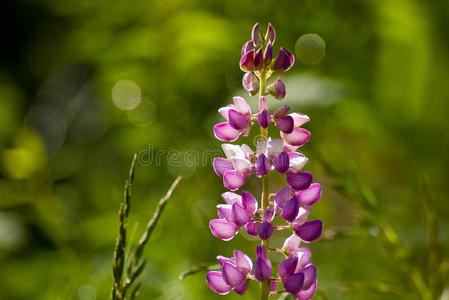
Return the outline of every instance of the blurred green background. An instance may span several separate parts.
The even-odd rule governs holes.
[[[235,247],[255,257],[254,241],[241,234],[229,242],[213,239],[207,222],[216,216],[215,205],[222,201],[220,195],[225,190],[211,168],[210,160],[193,164],[186,154],[220,150],[220,143],[213,138],[212,125],[220,120],[217,109],[230,102],[233,95],[242,95],[256,107],[258,98],[248,96],[241,88],[242,73],[238,67],[241,45],[249,39],[252,25],[259,21],[263,30],[270,21],[277,31],[276,52],[282,46],[293,51],[297,38],[306,33],[318,33],[326,42],[326,57],[317,65],[305,65],[298,61],[289,73],[281,75],[287,86],[287,102],[294,110],[307,113],[313,120],[304,127],[312,131],[312,139],[302,150],[311,159],[306,167],[324,187],[324,197],[314,208],[312,218],[323,218],[326,230],[320,241],[310,245],[318,272],[320,292],[316,299],[449,299],[448,251],[449,227],[448,181],[449,177],[449,17],[449,1],[387,0],[220,1],[156,0],[113,1],[95,0],[6,0],[1,7],[0,115],[0,299],[106,299],[110,290],[112,253],[117,232],[117,213],[132,154],[140,152],[142,162],[138,165],[129,229],[140,235],[157,202],[178,173],[185,177],[176,190],[145,252],[150,261],[142,278],[141,299],[243,299],[235,294],[219,296],[210,291],[201,274],[178,281],[178,274],[196,263],[215,263],[216,254],[230,256]],[[254,177],[244,187],[259,194],[260,184]],[[258,285],[253,283],[245,299],[256,299]],[[280,176],[272,180],[272,190],[277,191],[283,184]],[[272,260],[277,263],[282,257],[274,255]],[[282,246],[280,237],[272,244]],[[270,100],[274,109],[281,104]],[[180,153],[179,157],[169,157],[171,153]]]

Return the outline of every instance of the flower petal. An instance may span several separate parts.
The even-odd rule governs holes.
[[[248,234],[253,236],[257,235],[258,227],[258,225],[256,223],[252,222],[248,222],[245,226],[245,228]]]
[[[293,197],[288,201],[282,210],[281,213],[282,218],[284,218],[287,222],[291,222],[294,221],[298,214],[299,210],[299,203],[296,197]]]
[[[223,175],[226,171],[235,169],[232,163],[232,162],[227,159],[219,157],[217,157],[213,159],[213,167],[215,172],[218,176],[223,177]]]
[[[234,256],[234,260],[237,267],[239,271],[245,275],[245,276],[250,273],[253,267],[253,264],[250,258],[245,254],[242,251],[236,250],[233,251]]]
[[[251,282],[248,280],[244,280],[241,284],[233,288],[233,289],[237,294],[242,295],[245,293],[249,286],[249,282]]]
[[[276,58],[272,69],[275,71],[280,72],[284,72],[288,70],[293,66],[295,59],[292,53],[284,48],[280,48],[280,52]]]
[[[287,134],[281,133],[281,135],[287,143],[293,146],[302,146],[308,142],[310,140],[311,134],[310,132],[302,128],[294,128],[292,132],[292,133]]]
[[[238,226],[242,226],[249,222],[250,218],[250,216],[246,209],[239,204],[238,203],[234,203],[232,206],[232,215],[231,213],[232,219],[234,224]]]
[[[256,171],[259,177],[262,177],[268,174],[270,170],[270,163],[268,159],[264,154],[260,154],[256,161]]]
[[[239,112],[249,119],[251,118],[251,111],[250,107],[244,98],[243,98],[239,96],[236,96],[232,98],[236,107]]]
[[[227,158],[229,159],[237,157],[241,158],[245,158],[245,153],[242,148],[241,146],[232,144],[222,144],[222,148]]]
[[[287,181],[290,186],[295,190],[303,190],[308,188],[312,182],[313,178],[310,172],[298,172],[296,173],[291,173],[287,174]],[[229,171],[227,172],[231,172],[233,171]]]
[[[249,174],[252,170],[252,165],[250,161],[245,158],[241,158],[235,157],[231,159],[231,160],[233,167],[236,171],[244,175],[245,175]]]
[[[221,115],[228,121],[229,119],[229,115],[228,117],[229,110],[234,109],[234,108],[230,106],[226,106],[224,107],[223,107],[219,109],[218,110],[218,111],[220,114]]]
[[[287,279],[283,280],[283,284],[286,291],[292,294],[294,294],[298,293],[302,289],[304,282],[304,274],[302,272],[291,275]]]
[[[233,128],[237,130],[241,130],[247,127],[248,125],[249,120],[242,114],[236,110],[232,109],[228,112],[229,119],[229,123]]]
[[[232,223],[233,222],[232,213],[232,205],[228,204],[219,204],[215,207],[217,207],[217,211],[220,218],[221,219],[226,219],[227,221]]]
[[[309,264],[311,259],[311,253],[310,249],[306,248],[298,248],[295,254],[294,255],[298,257],[298,263],[295,272],[296,273],[302,270],[305,266]]]
[[[260,86],[258,78],[255,76],[253,72],[246,72],[243,77],[242,80],[242,84],[246,91],[247,90],[250,94],[251,95],[255,95],[259,90],[259,86]]]
[[[255,50],[253,49],[244,54],[241,58],[239,64],[242,71],[246,72],[253,71],[254,69],[254,62]]]
[[[272,43],[274,43],[276,38],[276,35],[274,27],[273,27],[270,22],[267,27],[267,29],[265,37],[266,41],[267,39]]]
[[[238,231],[238,227],[224,219],[214,219],[209,222],[209,227],[211,231],[214,236],[225,241],[229,241],[230,240],[236,235]]]
[[[263,66],[264,62],[263,52],[263,48],[262,47],[258,49],[255,54],[254,63],[255,70],[258,70]]]
[[[295,257],[290,257],[284,260],[279,264],[278,269],[278,273],[281,278],[281,279],[285,279],[294,274],[295,272],[298,261],[298,257],[297,257],[293,256]]]
[[[306,222],[311,210],[311,206],[305,205],[307,206],[300,207],[297,215],[296,219],[291,223],[292,227],[296,227],[302,225]]]
[[[303,154],[295,152],[291,152],[289,158],[290,158],[290,162],[289,171],[292,172],[299,172],[305,165],[308,161],[308,158],[303,155]]]
[[[273,117],[276,122],[283,118],[287,114],[290,109],[290,107],[286,105],[284,105],[278,109],[274,114]]]
[[[222,272],[216,271],[211,271],[207,273],[206,279],[209,286],[212,290],[219,294],[223,295],[228,294],[231,289],[231,288],[224,280],[222,274]]]
[[[261,46],[263,44],[263,40],[259,30],[259,24],[257,23],[253,26],[252,33],[252,39],[254,46]]]
[[[226,283],[232,287],[235,287],[240,285],[245,279],[245,275],[240,272],[234,264],[226,263],[224,263],[222,270],[222,272],[223,278]]]
[[[274,169],[280,173],[285,173],[289,169],[290,163],[289,155],[285,152],[281,152],[273,161]]]
[[[306,123],[310,121],[310,119],[307,115],[300,113],[291,113],[290,116],[293,117],[294,123],[294,127],[296,128],[301,126]]]
[[[268,141],[267,146],[267,150],[268,158],[271,159],[278,156],[282,151],[283,153],[284,140],[282,139],[273,139],[269,138]]]
[[[313,183],[307,189],[296,192],[295,193],[301,205],[312,205],[318,201],[319,201],[322,195],[322,191],[321,186],[319,183]]]
[[[235,193],[231,192],[226,192],[222,194],[221,195],[221,196],[226,203],[231,205],[235,202],[239,203],[240,204],[242,203],[242,199],[241,196]]]
[[[238,138],[239,134],[240,134],[238,130],[234,129],[228,122],[223,122],[225,123],[220,123],[215,125],[213,129],[215,137],[220,140],[223,141],[234,141]]]
[[[292,117],[290,116],[284,116],[283,118],[276,122],[276,127],[281,131],[286,134],[289,134],[293,132],[294,128],[294,122]]]
[[[277,205],[278,208],[282,209],[289,200],[291,197],[291,187],[289,186],[285,186],[277,193],[275,197],[275,201]]]
[[[254,265],[254,274],[257,280],[262,281],[264,281],[270,277],[271,277],[271,268],[269,262],[268,264],[268,260],[266,260],[260,257],[257,257],[257,258]]]
[[[244,184],[245,180],[244,176],[238,172],[233,170],[229,170],[231,171],[226,171],[223,175],[223,183],[225,187],[232,191],[234,191],[240,188]]]
[[[266,240],[270,238],[273,232],[273,226],[270,222],[266,222],[266,221],[259,224],[258,229],[258,235],[261,240]]]
[[[246,54],[248,52],[252,50],[254,50],[254,46],[252,40],[251,40],[247,42],[243,45],[241,53],[242,56]]]
[[[300,237],[302,241],[307,242],[311,242],[315,240],[320,237],[322,232],[323,226],[323,224],[321,220],[313,220],[307,222],[300,226],[295,228],[293,228],[296,234]]]
[[[270,84],[267,88],[269,93],[276,99],[281,100],[285,98],[286,94],[286,90],[285,85],[282,80],[278,77],[275,81],[274,83]]]
[[[303,289],[307,289],[310,288],[311,285],[315,283],[316,279],[316,268],[314,264],[310,264],[303,268],[301,272],[304,274],[304,284]]]
[[[283,245],[282,250],[283,248],[286,252],[287,250],[287,255],[292,256],[296,253],[299,247],[301,240],[296,234],[292,234],[291,236],[286,239]]]
[[[250,192],[246,191],[242,191],[241,198],[242,196],[242,204],[243,206],[252,217],[256,212],[258,207],[258,203],[256,199]]]
[[[317,287],[317,282],[315,279],[315,282],[306,290],[302,290],[297,293],[296,293],[295,297],[300,300],[309,300],[312,298],[316,291]]]
[[[269,113],[266,109],[263,109],[258,115],[258,121],[259,125],[263,128],[267,128],[271,122],[271,117]]]
[[[272,45],[272,43],[270,42],[268,42],[267,46],[264,53],[264,65],[267,66],[271,63],[273,54]]]

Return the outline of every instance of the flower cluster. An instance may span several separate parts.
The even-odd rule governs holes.
[[[244,294],[251,279],[261,282],[261,299],[268,299],[269,295],[287,292],[299,299],[311,299],[317,288],[316,267],[310,262],[311,254],[308,248],[300,248],[301,243],[309,243],[320,237],[323,226],[322,220],[308,220],[312,207],[322,196],[321,185],[313,182],[313,178],[310,172],[301,171],[309,160],[298,149],[309,141],[311,135],[309,131],[301,127],[310,120],[305,114],[290,112],[290,107],[284,105],[271,114],[268,108],[266,96],[269,94],[280,101],[287,95],[284,83],[278,78],[266,88],[266,81],[274,72],[281,73],[291,68],[294,62],[294,56],[286,49],[280,48],[278,55],[273,58],[273,47],[276,36],[274,28],[269,24],[264,38],[260,33],[258,23],[253,28],[251,40],[244,44],[240,61],[240,68],[245,72],[242,83],[252,96],[259,92],[259,110],[253,114],[247,102],[241,97],[233,97],[233,103],[218,110],[225,121],[214,126],[214,133],[217,139],[227,142],[236,141],[241,135],[248,136],[252,127],[258,124],[262,138],[257,144],[254,152],[247,144],[238,145],[226,143],[222,145],[225,157],[214,158],[213,165],[215,173],[223,179],[223,185],[229,190],[221,195],[225,203],[217,205],[218,218],[210,221],[209,226],[213,236],[228,242],[243,228],[249,234],[258,237],[261,241],[256,250],[256,257],[254,264],[248,256],[241,251],[235,250],[232,258],[217,256],[222,271],[210,271],[207,275],[207,282],[211,289],[220,294],[226,294],[232,290],[239,294]],[[248,191],[237,192],[252,175],[261,179],[263,192],[260,201]],[[272,171],[285,175],[286,185],[276,193],[270,193],[268,179]],[[276,230],[289,230],[293,234],[286,239],[282,248],[269,248],[269,240]],[[286,258],[279,265],[277,269],[278,276],[274,276],[268,253],[270,250],[284,254]],[[270,138],[268,132],[270,128],[275,128],[281,133],[279,138]],[[285,225],[272,225],[275,218],[283,221]],[[278,284],[282,285],[281,290],[277,290]]]

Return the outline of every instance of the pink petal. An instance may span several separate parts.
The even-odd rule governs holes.
[[[305,242],[311,242],[315,240],[320,237],[322,232],[323,226],[323,224],[321,220],[311,220],[298,227],[297,226],[293,227],[294,230],[297,235]]]
[[[223,199],[227,204],[231,204],[231,205],[235,202],[239,203],[240,205],[242,202],[242,197],[239,195],[235,193],[231,192],[226,192],[221,195]]]
[[[292,172],[299,172],[305,165],[308,161],[308,158],[303,155],[303,154],[295,152],[293,152],[289,154],[290,160],[289,171]]]
[[[298,249],[301,242],[301,240],[296,234],[292,234],[291,236],[286,239],[282,248],[283,250],[284,248],[287,252],[287,255],[292,256],[296,253]]]
[[[236,235],[238,231],[238,227],[224,219],[214,219],[209,222],[209,226],[211,231],[214,236],[225,241],[229,241],[230,240]]]
[[[233,109],[234,108],[230,106],[227,106],[220,108],[218,111],[228,122],[229,118],[228,114],[229,110]]]
[[[237,294],[242,295],[245,293],[249,286],[249,282],[251,282],[248,280],[244,280],[241,284],[233,288],[233,289]]]
[[[250,173],[252,169],[252,165],[250,161],[245,158],[239,158],[235,157],[231,159],[231,160],[233,167],[236,171],[244,175],[246,175]]]
[[[305,275],[304,282],[303,290],[307,290],[311,285],[315,283],[316,279],[316,268],[314,264],[310,264],[303,268],[301,272]]]
[[[235,97],[233,97],[234,104],[238,111],[249,119],[251,118],[251,111],[250,107],[244,98],[237,96]]]
[[[318,201],[319,201],[322,195],[322,191],[321,186],[319,183],[313,183],[307,189],[296,192],[295,193],[301,205],[312,205]]]
[[[294,274],[295,272],[298,261],[298,257],[291,257],[284,260],[279,264],[278,269],[278,273],[281,278],[281,279],[285,279],[290,276]]]
[[[234,264],[228,263],[224,263],[222,270],[222,272],[223,278],[226,283],[232,287],[235,287],[240,285],[245,279],[245,275],[242,274],[237,268]]]
[[[234,170],[234,166],[233,166],[232,162],[227,159],[219,157],[217,157],[213,159],[213,167],[215,172],[218,176],[223,177],[223,175],[226,171],[230,170]]]
[[[292,114],[288,114],[293,118],[294,122],[294,127],[299,127],[306,123],[310,121],[310,119],[307,115],[300,113],[290,113]]]
[[[226,171],[223,176],[223,183],[225,187],[232,191],[234,191],[238,189],[244,184],[245,180],[244,176],[238,172],[237,171],[229,170],[231,171]]]
[[[311,136],[310,132],[302,128],[295,128],[292,133],[288,134],[285,134],[281,132],[281,135],[287,143],[293,146],[302,146],[308,142]]]
[[[231,214],[232,218],[234,224],[238,226],[242,226],[249,222],[250,218],[250,216],[246,209],[244,207],[237,203],[234,203],[232,206],[232,210]]]
[[[234,259],[237,267],[239,271],[243,273],[245,276],[251,272],[253,265],[253,264],[250,258],[245,254],[241,251],[237,250],[234,250]]]
[[[231,109],[228,113],[229,119],[229,123],[234,129],[241,130],[247,127],[248,125],[249,119],[239,112],[237,110]]]
[[[317,287],[317,281],[316,281],[306,290],[302,290],[298,292],[295,296],[297,299],[302,300],[309,300],[312,298],[316,291]]]
[[[217,207],[218,214],[221,219],[226,219],[227,221],[232,223],[232,205],[226,204],[218,204]]]
[[[295,272],[300,272],[306,265],[310,264],[311,256],[311,251],[307,248],[298,248],[296,251],[296,253],[294,255],[298,257],[298,263]]]
[[[231,289],[231,288],[224,280],[222,274],[222,272],[216,271],[211,271],[207,273],[206,279],[209,286],[212,290],[219,294],[223,295],[228,294]]]
[[[223,122],[225,123],[220,123],[214,126],[213,130],[216,138],[222,141],[234,141],[238,138],[239,134],[239,131],[233,128],[228,122]]]
[[[243,207],[247,210],[250,215],[253,216],[256,212],[258,207],[258,203],[256,199],[252,194],[247,191],[242,191],[242,196],[241,194],[242,199],[242,203]]]

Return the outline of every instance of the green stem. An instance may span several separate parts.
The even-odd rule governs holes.
[[[263,214],[268,206],[269,202],[270,189],[269,188],[269,174],[263,177],[262,186],[262,196],[261,194],[262,201],[261,206]],[[269,297],[269,291],[270,293],[269,287],[270,283],[269,279],[261,283],[261,295],[260,300],[267,300]],[[264,71],[262,71],[259,78],[260,82],[260,86],[259,95],[260,97],[265,95],[266,83],[266,75]],[[260,133],[263,139],[266,141],[268,140],[268,128],[264,128],[260,127]],[[265,246],[267,253],[269,248],[269,239],[262,241],[262,245]],[[268,257],[268,252],[267,254]]]

